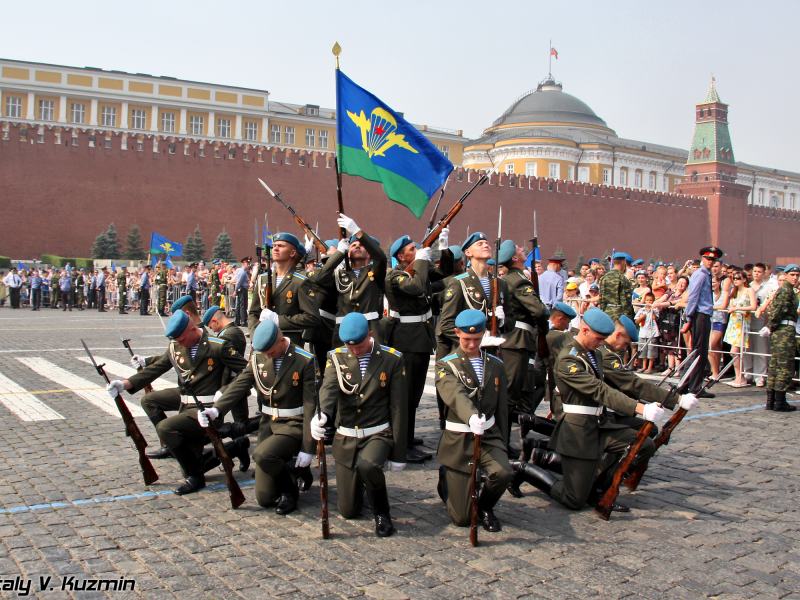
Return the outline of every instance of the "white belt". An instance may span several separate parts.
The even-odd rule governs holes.
[[[375,320],[379,318],[379,313],[375,311],[367,313],[363,313],[363,315],[368,321]],[[336,317],[336,323],[339,324],[343,321],[344,317],[344,316],[340,317]]]
[[[372,427],[360,429],[358,428],[348,428],[340,426],[337,428],[337,432],[342,435],[347,437],[360,438],[367,437],[385,430],[389,428],[389,423],[384,423],[384,424]]]
[[[536,362],[536,360],[532,358],[530,358],[528,362],[529,362],[530,365],[535,366]]]
[[[337,320],[335,314],[320,309],[319,312],[322,317],[327,319],[331,321],[335,321]]]
[[[304,407],[300,407],[291,409],[284,409],[274,408],[266,406],[262,406],[261,410],[263,414],[264,413],[276,418],[281,418],[297,416],[303,415],[304,411]]]
[[[782,325],[785,325],[796,326],[796,321],[790,320],[783,320],[779,323]]]
[[[449,431],[464,433],[470,433],[471,429],[469,425],[465,424],[446,421],[445,425],[445,429]],[[493,427],[495,423],[495,417],[493,416],[484,423],[484,431],[485,431]]]
[[[525,330],[531,333],[534,333],[534,327],[526,323],[519,321],[515,322],[515,327],[519,329]]]
[[[389,311],[389,315],[390,317],[398,319],[400,323],[412,323],[425,322],[432,317],[432,313],[429,309],[424,315],[402,316],[396,311]]]
[[[181,402],[189,404],[194,405],[194,397],[198,400],[203,403],[213,403],[215,395],[211,395],[195,396],[189,396],[181,395]]]
[[[595,407],[590,407],[577,405],[567,404],[562,404],[562,409],[564,413],[577,414],[599,416],[603,413],[603,406]]]

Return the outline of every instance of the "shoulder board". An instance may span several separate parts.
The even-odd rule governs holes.
[[[222,344],[226,342],[226,340],[220,338],[214,337],[209,336],[208,339],[210,341]]]
[[[469,277],[469,273],[464,273],[459,275],[458,275],[453,279],[458,280],[463,279]]]
[[[297,347],[296,348],[296,352],[302,356],[303,356],[307,358],[313,358],[313,355],[310,353],[301,348]]]
[[[446,361],[451,360],[457,358],[457,354],[453,354],[451,355],[443,358],[440,360]]]
[[[336,348],[329,351],[329,353],[345,353],[349,352],[346,346]]]
[[[307,280],[307,277],[296,272],[292,275],[302,280]]]
[[[578,353],[577,349],[573,347],[570,351],[569,354],[569,355],[576,356],[578,355]]]
[[[402,353],[391,347],[381,345],[380,348],[386,351],[396,355],[398,356],[402,356]]]
[[[490,357],[497,361],[501,363],[503,363],[502,359],[494,355],[490,354],[489,355]]]
[[[254,350],[251,350],[251,355],[256,355],[260,354],[260,352],[256,350],[252,349]]]

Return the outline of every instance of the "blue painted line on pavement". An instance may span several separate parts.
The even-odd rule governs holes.
[[[703,414],[684,417],[684,420],[694,419],[733,413],[753,410],[760,409],[764,409],[765,404],[760,404],[760,405],[749,407],[729,410],[711,413],[707,413]],[[787,402],[794,403],[800,402],[800,400],[787,401]],[[666,420],[663,422],[667,422]]]

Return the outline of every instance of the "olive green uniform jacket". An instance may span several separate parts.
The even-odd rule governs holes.
[[[510,307],[515,324],[515,328],[504,335],[506,341],[501,348],[524,350],[534,354],[537,350],[538,326],[544,319],[543,327],[548,328],[546,308],[534,290],[532,282],[521,269],[513,268],[508,271],[503,280],[509,287],[509,296],[506,305]]]
[[[632,321],[634,318],[634,314],[632,302],[632,297],[633,289],[631,284],[622,272],[617,269],[611,269],[602,279],[600,283],[600,290],[601,298],[598,306],[615,321],[622,315],[627,315]]]
[[[625,369],[625,360],[604,344],[599,350],[603,363],[603,377],[606,384],[636,400],[641,399],[648,402],[660,403],[665,408],[673,410],[679,399],[676,393],[669,397],[669,389],[660,387],[638,376],[632,371]]]
[[[306,276],[294,266],[281,281],[280,285],[273,289],[271,305],[267,306],[267,291],[271,276],[274,287],[274,274],[264,273],[258,277],[253,295],[250,304],[248,322],[251,340],[259,323],[261,309],[268,308],[279,315],[279,328],[295,345],[302,345],[304,339],[313,339],[304,333],[313,334],[313,329],[320,325],[320,315],[315,293],[311,284]]]

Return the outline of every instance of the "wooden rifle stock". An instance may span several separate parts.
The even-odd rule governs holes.
[[[612,511],[613,504],[619,493],[619,487],[623,477],[630,467],[637,454],[648,437],[653,426],[653,422],[647,421],[643,427],[641,427],[615,472],[611,484],[595,508],[595,512],[605,520],[608,520]]]
[[[280,193],[275,193],[274,196],[292,215],[297,224],[299,225],[305,234],[313,241],[315,246],[322,254],[326,254],[328,250],[323,241],[301,216],[296,211],[293,207],[285,202],[280,195]],[[341,208],[341,189],[339,189],[340,203]],[[338,172],[337,173],[337,177],[339,177]]]
[[[339,215],[344,214],[343,203],[342,186],[341,173],[338,166],[338,156],[334,156],[335,167],[337,180],[338,211]],[[345,253],[344,261],[346,270],[350,271],[350,262],[348,254]],[[349,237],[345,228],[340,228],[340,239],[345,239]]]
[[[481,440],[482,436],[475,434],[474,439],[473,459],[470,486],[471,508],[471,521],[469,538],[472,546],[477,548],[478,544],[479,500],[481,477],[480,470]]]
[[[326,457],[324,445],[324,440],[318,440],[317,446],[318,450],[319,468],[319,478],[321,505],[321,513],[322,535],[323,539],[329,539],[330,533],[329,527],[328,504],[328,483]]]

